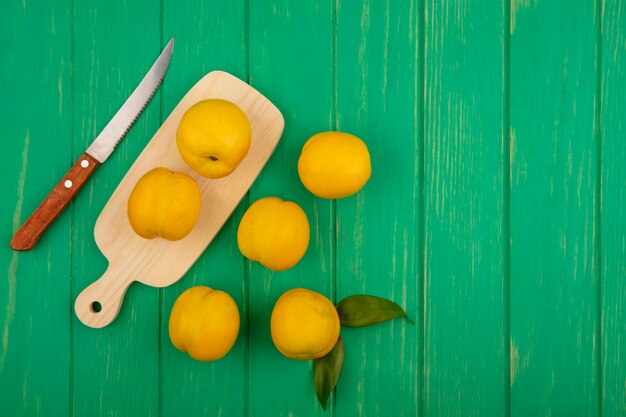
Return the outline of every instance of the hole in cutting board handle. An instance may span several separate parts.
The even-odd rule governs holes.
[[[90,311],[97,314],[98,313],[102,310],[102,306],[100,302],[96,301],[95,301],[90,304]]]
[[[89,327],[96,328],[101,328],[110,324],[116,317],[119,312],[124,295],[129,285],[133,282],[131,278],[123,275],[118,283],[114,285],[114,278],[120,278],[119,270],[113,270],[109,267],[101,277],[82,291],[75,300],[75,312],[81,322]]]

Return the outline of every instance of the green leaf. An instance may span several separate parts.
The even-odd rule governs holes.
[[[326,409],[327,400],[336,385],[342,370],[344,361],[344,351],[342,339],[339,337],[338,341],[330,352],[326,356],[314,360],[314,383],[315,389],[318,399],[324,410]]]
[[[405,317],[411,324],[415,324],[408,317],[402,308],[392,301],[373,296],[363,295],[355,295],[346,298],[339,303],[336,307],[340,319],[341,325],[349,327],[361,327],[373,325],[398,317]]]

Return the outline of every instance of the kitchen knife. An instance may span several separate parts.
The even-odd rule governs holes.
[[[174,39],[172,38],[142,80],[123,105],[78,160],[16,233],[12,239],[10,245],[13,250],[20,251],[30,250],[37,242],[45,230],[60,214],[86,182],[98,166],[107,159],[149,102],[159,87],[168,68],[174,45]]]

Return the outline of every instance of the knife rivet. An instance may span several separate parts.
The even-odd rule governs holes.
[[[80,164],[82,168],[87,168],[89,165],[89,161],[85,159],[83,160],[82,160]]]
[[[73,184],[71,180],[66,180],[64,183],[65,188],[71,188]]]

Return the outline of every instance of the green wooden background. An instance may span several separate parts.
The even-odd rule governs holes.
[[[4,0],[0,5],[0,115],[1,137],[0,278],[0,416],[513,416],[626,417],[626,63],[626,0],[327,0],[171,0],[135,1],[113,0]],[[130,165],[185,92],[204,74],[217,68],[248,81],[282,109],[286,124],[282,142],[243,203],[186,277],[164,290],[133,284],[116,322],[100,331],[83,326],[73,314],[75,296],[105,270],[106,262],[93,241],[93,227],[98,214]],[[394,299],[406,308],[416,325],[398,320],[375,327],[342,330],[346,352],[344,373],[325,413],[314,398],[311,363],[287,360],[273,348],[269,331],[270,308],[283,291],[298,286],[314,289],[336,301],[358,292]],[[102,128],[142,77],[170,36],[176,39],[175,52],[163,86],[127,137],[33,250],[19,254],[8,249],[10,237]],[[306,257],[290,271],[275,273],[243,260],[236,246],[236,227],[248,203],[270,194],[298,202],[309,215],[313,236]],[[172,347],[167,332],[168,315],[175,298],[186,288],[201,284],[228,291],[239,304],[242,320],[239,339],[227,357],[215,363],[197,363]],[[312,134],[333,128],[353,133],[365,139],[372,154],[373,176],[361,194],[337,201],[315,199],[298,181],[296,163],[302,144]]]

